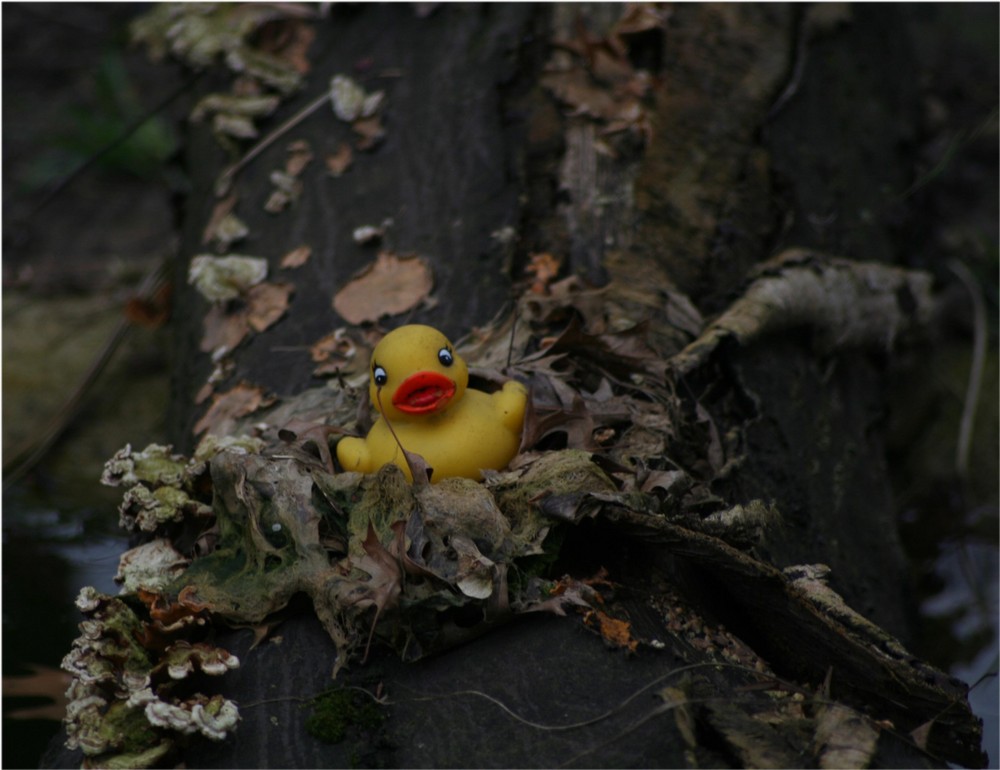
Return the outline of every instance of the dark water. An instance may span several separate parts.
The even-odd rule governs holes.
[[[2,598],[3,640],[3,678],[33,673],[29,665],[57,669],[78,633],[79,614],[73,603],[81,586],[90,585],[113,594],[117,590],[113,581],[119,556],[126,546],[126,538],[116,528],[117,513],[113,509],[84,507],[62,511],[45,505],[16,488],[3,495],[3,594]],[[36,767],[43,752],[59,728],[59,722],[46,719],[12,719],[7,716],[12,710],[49,705],[53,702],[46,698],[7,697],[5,687],[3,729],[3,768]]]
[[[960,641],[990,636],[969,661],[953,664],[950,668],[953,675],[973,686],[969,696],[970,705],[976,714],[983,719],[983,745],[990,758],[989,768],[997,768],[1000,758],[1000,688],[996,674],[998,667],[998,639],[997,612],[1000,601],[1000,580],[998,576],[998,549],[994,543],[956,541],[946,543],[935,566],[935,572],[944,581],[945,589],[922,604],[921,611],[924,616],[953,618],[952,633]]]

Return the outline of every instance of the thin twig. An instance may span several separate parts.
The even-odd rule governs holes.
[[[215,193],[217,197],[223,197],[229,192],[236,175],[267,148],[306,118],[315,112],[325,103],[330,101],[331,97],[329,92],[325,92],[287,120],[254,146],[240,159],[225,169],[219,177],[215,186]]]
[[[112,141],[90,156],[78,166],[51,185],[44,196],[23,218],[24,223],[31,220],[83,174],[103,158],[126,142],[132,135],[192,87],[202,75],[199,73],[190,78],[147,112],[130,123]]]
[[[497,698],[479,690],[466,690],[409,698],[404,701],[398,701],[394,703],[421,702],[440,700],[460,696],[472,696],[484,699],[497,706],[515,720],[532,728],[549,732],[571,731],[592,725],[610,718],[624,709],[634,700],[650,689],[670,678],[683,673],[705,667],[732,667],[759,675],[761,673],[747,667],[735,664],[712,662],[703,662],[688,665],[673,669],[647,683],[627,697],[622,702],[605,712],[582,721],[561,725],[547,725],[531,721],[515,712],[508,706]]]
[[[2,484],[3,490],[21,478],[39,463],[76,417],[86,395],[97,380],[132,327],[131,322],[123,316],[118,322],[110,337],[70,396],[35,437],[27,440],[14,452],[10,460],[4,463]],[[164,279],[167,263],[163,262],[145,278],[138,291],[139,296],[153,295]]]
[[[956,471],[960,479],[967,480],[969,469],[969,459],[976,412],[983,377],[987,344],[987,313],[981,290],[972,272],[959,260],[950,260],[947,265],[959,279],[970,295],[972,301],[973,321],[973,352],[968,383],[960,423],[956,454]]]

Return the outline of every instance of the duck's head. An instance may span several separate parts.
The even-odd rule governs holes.
[[[407,325],[390,332],[378,344],[373,351],[370,368],[370,399],[378,410],[390,420],[409,419],[442,412],[463,397],[468,384],[468,368],[451,343],[442,333],[431,327],[423,325]]]

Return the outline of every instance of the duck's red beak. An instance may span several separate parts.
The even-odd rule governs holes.
[[[455,382],[439,373],[427,371],[420,371],[406,378],[397,388],[392,398],[392,402],[395,407],[406,414],[424,414],[440,410],[445,407],[454,395],[456,390]]]

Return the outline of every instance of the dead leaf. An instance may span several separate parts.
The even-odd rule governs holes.
[[[312,360],[320,365],[313,372],[314,376],[323,376],[340,372],[342,368],[357,356],[357,345],[347,334],[346,327],[341,327],[326,335],[311,346],[310,351]]]
[[[286,161],[286,166],[285,171],[289,176],[298,177],[308,164],[313,160],[314,156],[309,143],[304,140],[297,140],[288,144],[287,149],[289,155]]]
[[[40,665],[28,664],[31,674],[3,677],[3,694],[5,699],[18,697],[33,698],[47,698],[53,700],[52,704],[14,709],[9,711],[5,710],[4,717],[14,719],[44,719],[60,721],[65,717],[67,704],[66,691],[72,681],[72,676],[64,671]]]
[[[659,8],[649,3],[629,3],[624,6],[622,15],[612,28],[612,36],[621,38],[664,27],[669,19],[670,11]]]
[[[530,254],[530,264],[524,269],[535,277],[529,291],[536,294],[547,294],[549,285],[557,276],[562,263],[558,258],[547,252]]]
[[[380,542],[373,525],[369,522],[367,536],[362,544],[365,554],[354,566],[369,574],[371,578],[367,585],[367,596],[363,603],[369,603],[376,608],[363,660],[366,659],[378,620],[385,608],[394,604],[402,592],[403,575],[400,563]],[[399,530],[397,538],[401,536],[403,530]]]
[[[211,307],[204,318],[204,331],[200,348],[201,352],[212,353],[224,349],[228,352],[234,349],[239,345],[249,332],[249,327],[246,312],[228,312],[223,306],[216,304]]]
[[[284,171],[274,170],[269,177],[274,188],[264,206],[265,211],[269,213],[279,213],[292,204],[296,202],[301,195],[303,187],[302,182],[295,176]]]
[[[634,653],[638,647],[638,641],[632,636],[630,623],[613,617],[598,609],[589,609],[584,616],[584,622],[590,627],[598,631],[606,643],[613,647],[622,647]]]
[[[214,207],[209,220],[203,232],[202,239],[202,244],[207,245],[216,239],[216,232],[220,223],[226,217],[233,211],[238,199],[238,194],[234,192],[220,200]]]
[[[336,472],[330,449],[329,440],[331,436],[342,436],[347,432],[340,427],[306,422],[296,419],[286,424],[280,429],[278,434],[280,439],[285,442],[300,447],[306,455],[310,444],[315,447],[316,452],[327,471],[332,474]]]
[[[541,84],[572,109],[573,114],[581,114],[604,120],[611,120],[619,114],[620,106],[610,91],[594,84],[588,73],[581,68],[577,67],[564,72],[552,72],[544,74],[541,79]]]
[[[302,194],[302,182],[299,178],[305,168],[312,162],[313,156],[312,149],[304,139],[299,139],[287,145],[288,157],[285,161],[285,167],[283,171],[272,171],[270,179],[274,187],[264,206],[264,210],[271,214],[276,214],[296,202]]]
[[[280,267],[286,269],[296,268],[301,266],[307,262],[311,256],[312,250],[310,246],[306,245],[302,245],[288,252],[281,258]]]
[[[316,31],[312,26],[299,19],[289,19],[279,23],[265,26],[260,34],[262,38],[258,44],[261,50],[285,61],[300,74],[305,75],[310,71],[311,65],[308,59],[308,51],[316,36]]]
[[[619,380],[626,380],[635,373],[644,372],[660,374],[663,365],[658,355],[645,341],[648,325],[644,322],[620,331],[595,334],[586,330],[578,317],[574,316],[565,330],[547,346],[519,362],[519,366],[541,358],[561,354],[567,354],[591,362]]]
[[[862,768],[870,765],[878,743],[879,732],[864,715],[842,704],[834,703],[824,707],[817,718],[815,738],[820,768],[827,769],[850,767]]]
[[[250,327],[256,331],[261,332],[268,328],[280,319],[287,310],[289,299],[295,288],[292,284],[275,284],[265,283],[252,287],[247,294],[247,321]]]
[[[377,320],[385,316],[400,314],[416,307],[428,298],[433,286],[431,270],[426,260],[417,256],[400,257],[391,252],[384,251],[379,254],[375,262],[362,270],[333,297],[333,309],[350,324],[357,324]]]
[[[259,409],[273,404],[276,399],[272,396],[266,395],[261,387],[242,382],[227,392],[213,395],[212,402],[207,411],[194,427],[194,433],[198,435],[206,432],[218,435],[228,435],[237,420]]]
[[[353,163],[353,152],[349,144],[342,142],[339,146],[336,154],[327,154],[324,159],[329,174],[335,177],[343,175]]]
[[[385,132],[379,114],[374,116],[360,119],[355,121],[352,125],[352,129],[359,135],[356,145],[358,150],[365,151],[372,149],[379,143],[384,136]]]
[[[148,328],[159,328],[169,319],[172,306],[173,284],[168,281],[158,286],[153,294],[148,296],[136,296],[129,299],[126,303],[124,310],[125,317],[131,323]]]
[[[928,747],[928,742],[931,730],[936,720],[932,719],[922,724],[915,728],[910,732],[910,736],[916,746],[920,749],[926,751]]]

